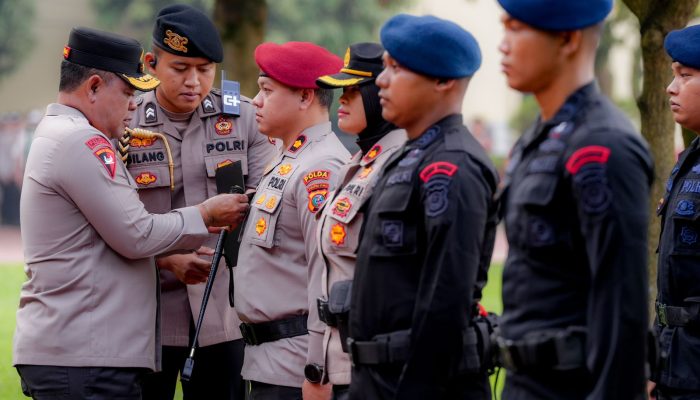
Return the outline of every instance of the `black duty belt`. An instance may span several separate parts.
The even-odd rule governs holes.
[[[585,366],[585,348],[586,334],[585,328],[571,327],[565,330],[553,331],[545,331],[526,339],[514,341],[499,337],[497,341],[500,355],[500,362],[502,366],[512,371],[519,371],[537,369],[549,369],[563,371],[581,368]]]
[[[308,315],[303,315],[287,319],[254,324],[245,323],[241,323],[239,327],[243,337],[244,342],[248,345],[257,345],[278,340],[285,338],[289,338],[308,334],[307,323]]]
[[[655,302],[658,325],[674,327],[683,327],[697,323],[700,315],[700,304],[698,304],[688,307],[669,306],[663,303]]]
[[[371,341],[357,341],[352,338],[347,339],[348,354],[353,365],[373,365],[391,363],[402,363],[407,361],[410,347],[410,330],[403,330],[385,334],[375,335]]]

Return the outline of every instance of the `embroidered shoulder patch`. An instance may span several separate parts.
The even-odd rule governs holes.
[[[101,146],[107,146],[111,147],[111,143],[106,139],[101,136],[94,136],[86,141],[85,143],[90,150],[94,150],[96,147]]]
[[[566,169],[574,176],[584,166],[592,163],[603,164],[607,164],[610,154],[610,149],[603,146],[597,146],[586,146],[574,152],[566,163]]]
[[[458,169],[457,166],[449,162],[440,161],[432,163],[424,168],[419,175],[423,182],[428,182],[433,176],[438,175],[445,175],[451,178]]]
[[[111,147],[105,147],[97,150],[93,153],[103,165],[112,179],[114,178],[116,169],[116,164],[115,160],[116,160],[115,154]]]
[[[427,217],[436,217],[441,215],[448,209],[449,203],[449,187],[452,181],[452,177],[458,170],[457,166],[448,162],[441,161],[432,163],[422,170],[419,175],[424,184],[425,196],[424,201],[425,213]]]
[[[316,170],[308,173],[303,179],[305,185],[307,186],[312,182],[316,180],[328,180],[330,177],[331,172],[328,170]]]
[[[317,189],[319,190],[310,191],[308,195],[308,208],[310,212],[315,213],[322,207],[327,198],[328,193],[328,189]]]

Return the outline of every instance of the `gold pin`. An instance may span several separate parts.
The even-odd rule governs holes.
[[[153,140],[157,139],[161,139],[164,144],[168,161],[170,180],[170,187],[171,191],[174,191],[174,165],[170,148],[167,140],[164,134],[150,131],[145,129],[139,128],[125,128],[125,132],[132,138],[145,139],[149,139]],[[127,144],[127,151],[129,146]]]

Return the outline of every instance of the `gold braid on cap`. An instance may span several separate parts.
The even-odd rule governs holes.
[[[125,128],[125,133],[119,144],[120,149],[119,150],[122,155],[122,160],[126,162],[126,152],[128,152],[129,146],[128,144],[131,138],[146,139],[150,139],[152,140],[159,139],[163,142],[168,160],[170,180],[170,187],[171,191],[174,191],[174,165],[169,144],[165,136],[161,133],[154,132],[140,128]],[[129,138],[125,147],[125,152],[122,154],[122,145],[121,141],[127,136]]]

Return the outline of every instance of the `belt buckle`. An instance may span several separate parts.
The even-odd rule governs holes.
[[[512,340],[508,340],[498,337],[497,341],[499,352],[499,359],[501,366],[511,371],[516,372],[517,370],[512,353],[513,346],[514,344]]]
[[[257,339],[254,330],[249,324],[245,323],[241,323],[239,327],[244,341],[247,345],[257,345]]]
[[[348,337],[346,340],[348,354],[352,367],[355,367],[356,351],[355,341],[352,337]]]
[[[668,326],[668,322],[666,310],[666,305],[662,303],[657,303],[656,306],[658,321],[660,325],[664,326]]]

